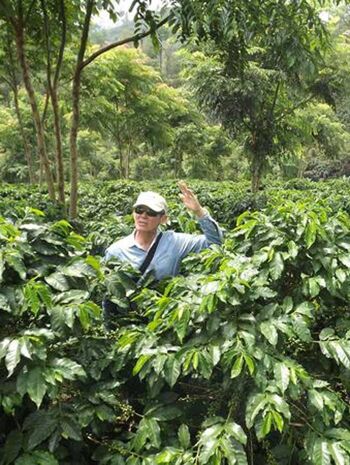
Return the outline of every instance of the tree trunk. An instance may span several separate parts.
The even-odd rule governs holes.
[[[100,55],[116,47],[139,40],[152,34],[157,29],[167,23],[170,19],[170,15],[165,18],[156,25],[145,32],[134,35],[108,45],[101,48],[89,56],[85,61],[83,60],[85,52],[88,35],[91,16],[94,4],[94,0],[88,0],[87,3],[83,31],[73,83],[72,97],[73,99],[73,109],[72,122],[70,136],[71,168],[71,181],[70,204],[70,217],[75,218],[77,214],[77,194],[78,182],[77,161],[78,157],[77,148],[77,134],[79,123],[79,104],[80,88],[81,74],[82,70]]]
[[[175,154],[174,155],[175,160],[174,167],[174,174],[176,178],[177,178],[182,175],[182,171],[183,155],[182,153],[177,153]]]
[[[160,71],[160,75],[163,76],[163,49],[162,44],[160,44],[159,53],[159,63]]]
[[[58,91],[57,93],[60,71],[63,60],[63,56],[66,40],[66,26],[64,4],[63,0],[60,2],[62,21],[62,32],[60,48],[54,80],[52,79],[51,64],[51,52],[50,37],[49,24],[45,1],[46,0],[42,0],[41,3],[44,16],[44,24],[47,54],[47,74],[48,86],[54,117],[54,128],[56,147],[56,177],[58,192],[58,199],[61,204],[65,205],[64,176],[64,169],[62,143],[61,123],[58,99]]]
[[[62,138],[60,116],[57,93],[55,88],[51,87],[50,89],[50,93],[53,111],[54,117],[54,123],[56,146],[56,174],[57,178],[58,198],[59,202],[64,205],[65,203],[64,178],[64,165],[63,161]]]
[[[17,118],[20,132],[23,143],[24,153],[28,168],[29,181],[31,185],[35,183],[35,175],[33,162],[31,150],[29,142],[27,137],[25,133],[23,121],[22,116],[19,105],[18,94],[18,87],[16,75],[16,71],[17,67],[14,60],[12,50],[12,41],[8,35],[7,46],[7,53],[9,57],[10,63],[8,70],[10,78],[10,85],[13,92],[15,111]]]
[[[129,179],[130,173],[130,152],[131,151],[127,150],[125,158],[125,179]]]
[[[23,19],[20,16],[15,24],[16,47],[19,61],[22,71],[24,84],[27,92],[31,108],[36,131],[37,144],[40,158],[44,171],[50,199],[55,200],[55,191],[52,173],[51,173],[49,161],[46,148],[43,126],[41,121],[35,96],[34,88],[33,88],[30,76],[29,67],[25,56],[24,37]]]
[[[70,154],[71,182],[69,215],[71,219],[75,219],[77,215],[78,183],[78,161],[77,138],[79,123],[79,114],[80,86],[82,69],[81,64],[82,64],[86,48],[92,11],[94,3],[94,0],[88,0],[87,3],[82,35],[73,82],[72,93],[72,120],[70,134]]]
[[[119,160],[120,174],[120,178],[123,179],[125,178],[124,167],[124,155],[121,149],[119,151]]]
[[[254,166],[252,166],[252,175],[251,184],[252,192],[255,194],[259,191],[261,179],[261,175],[259,167],[256,165]]]
[[[16,114],[18,122],[20,132],[23,142],[24,153],[27,164],[30,184],[35,184],[35,178],[33,162],[30,146],[27,137],[25,133],[24,128],[22,117],[19,106],[18,97],[18,92],[16,83],[14,83],[13,89],[15,109]]]
[[[252,175],[251,182],[251,186],[253,194],[256,194],[259,190],[261,185],[261,181],[263,172],[264,165],[266,158],[266,154],[259,152],[261,151],[251,152],[251,177]]]

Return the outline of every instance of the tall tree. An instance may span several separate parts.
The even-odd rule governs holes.
[[[55,200],[55,188],[49,160],[46,147],[44,129],[41,119],[38,106],[36,93],[32,81],[31,72],[26,53],[25,31],[28,24],[28,20],[33,6],[33,2],[28,3],[23,0],[4,0],[0,6],[0,18],[10,25],[15,36],[16,48],[18,59],[23,77],[23,81],[27,92],[29,102],[31,107],[33,119],[36,131],[37,144],[40,160],[44,169],[49,195],[51,199]]]
[[[31,145],[25,130],[22,114],[20,109],[18,91],[21,81],[19,78],[19,71],[13,52],[13,36],[8,27],[4,27],[2,39],[4,44],[4,51],[0,74],[2,78],[9,86],[12,92],[15,111],[18,123],[18,126],[23,145],[24,156],[27,164],[29,181],[31,183],[35,183],[35,176],[33,160],[32,156]]]
[[[62,144],[61,115],[60,117],[58,89],[60,75],[63,62],[63,57],[66,44],[67,28],[65,7],[64,0],[57,1],[58,12],[54,16],[53,20],[55,21],[57,15],[60,21],[60,41],[58,49],[58,55],[55,70],[52,69],[52,38],[50,32],[50,24],[46,0],[41,0],[41,6],[43,14],[44,32],[47,56],[47,84],[52,106],[54,119],[54,127],[56,146],[56,177],[58,193],[58,199],[60,203],[65,204],[64,177],[64,170]]]
[[[174,128],[178,124],[175,119],[180,120],[180,125],[189,113],[188,103],[178,91],[170,88],[161,82],[160,75],[146,62],[147,58],[143,53],[131,48],[122,47],[106,54],[89,68],[83,78],[82,109],[82,123],[87,126],[98,131],[115,144],[118,153],[120,178],[128,178],[130,174],[130,162],[133,157],[137,156],[139,151],[138,147],[142,145],[144,151],[154,153],[170,145],[172,141]]]
[[[258,191],[263,170],[268,158],[274,152],[287,136],[288,115],[313,97],[313,90],[307,88],[306,76],[314,75],[327,43],[327,34],[324,26],[318,15],[317,2],[313,6],[309,1],[291,2],[284,0],[276,0],[241,2],[226,0],[215,2],[191,0],[185,3],[180,1],[175,8],[175,27],[185,39],[193,37],[198,44],[205,45],[203,58],[195,67],[193,83],[201,105],[209,111],[212,117],[223,123],[231,132],[233,136],[239,131],[247,131],[246,148],[251,161],[252,185],[253,191]]]
[[[87,43],[91,18],[93,10],[98,11],[94,0],[87,0],[84,20],[79,50],[76,63],[73,80],[72,95],[72,102],[73,108],[70,135],[71,175],[70,201],[69,216],[74,219],[77,215],[78,187],[78,159],[77,138],[79,123],[80,86],[83,69],[104,53],[117,47],[129,43],[138,44],[143,38],[150,35],[156,38],[155,31],[168,22],[169,15],[161,20],[148,9],[149,3],[147,0],[135,0],[132,5],[132,8],[136,6],[135,23],[135,34],[102,47],[84,59]],[[105,0],[102,6],[109,11],[112,16],[116,17],[113,4],[110,0]]]
[[[94,0],[87,0],[80,44],[73,78],[72,93],[72,117],[70,135],[70,172],[71,180],[70,203],[69,214],[71,218],[75,218],[77,215],[78,181],[78,161],[77,139],[79,120],[79,110],[80,88],[82,68],[87,43],[91,18],[94,5]]]

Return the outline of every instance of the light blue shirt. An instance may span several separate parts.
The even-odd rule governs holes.
[[[223,232],[213,218],[207,212],[203,217],[198,220],[201,228],[204,234],[200,235],[192,234],[180,233],[172,231],[164,231],[157,247],[155,254],[145,274],[152,272],[157,280],[170,276],[174,276],[178,274],[182,259],[192,252],[199,252],[213,244],[221,244],[223,236]],[[135,241],[135,231],[133,233],[118,241],[109,246],[105,254],[105,260],[115,257],[124,262],[130,263],[134,268],[139,269],[146,258],[147,251],[139,247]]]

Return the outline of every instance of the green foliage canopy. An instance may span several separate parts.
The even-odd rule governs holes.
[[[218,465],[260,463],[311,465],[348,463],[350,458],[348,401],[350,354],[348,310],[350,250],[348,202],[349,181],[318,184],[296,180],[283,191],[280,185],[272,186],[267,206],[261,211],[247,211],[239,216],[235,226],[228,226],[224,246],[208,249],[186,260],[182,275],[136,293],[139,311],[120,321],[114,333],[104,333],[99,306],[104,293],[121,301],[135,288],[130,269],[115,262],[105,265],[91,253],[95,234],[84,239],[64,220],[49,221],[37,210],[12,208],[0,222],[1,267],[0,402],[1,462],[8,465],[89,463],[93,461],[102,465]],[[91,231],[93,217],[99,235],[120,237],[131,225],[129,216],[114,218],[108,226],[106,211],[98,211],[99,202],[110,209],[117,206],[128,212],[138,184],[125,183],[97,185],[85,205],[85,219]],[[203,184],[198,193],[204,201],[225,212],[224,222],[229,225],[232,220],[229,208],[244,187]],[[193,220],[180,211],[174,187],[169,184],[167,192],[171,208],[179,212],[171,226],[189,233],[196,227]],[[9,207],[5,199],[0,209],[4,212]]]

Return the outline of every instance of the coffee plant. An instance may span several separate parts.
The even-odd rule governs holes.
[[[250,196],[245,186],[198,183],[196,188],[202,200],[217,217],[221,206],[221,221],[226,226],[225,243],[185,259],[180,276],[138,289],[133,278],[136,272],[114,260],[105,264],[101,258],[105,246],[132,230],[131,205],[140,187],[133,183],[86,185],[80,220],[73,228],[38,191],[27,194],[27,198],[40,199],[40,206],[46,213],[25,206],[25,188],[19,189],[17,205],[1,203],[0,238],[0,378],[0,465],[71,465],[75,464],[130,465],[350,465],[349,391],[350,385],[350,245],[347,180],[319,184],[298,180],[284,188],[277,184],[271,185],[254,203],[245,202],[241,210],[237,202]],[[151,187],[167,194],[172,215],[169,227],[195,233],[198,227],[179,204],[175,187],[162,184]],[[112,331],[105,331],[100,302],[105,296],[126,308]],[[137,303],[137,309],[129,310],[126,295]],[[93,212],[93,195],[99,203]]]

